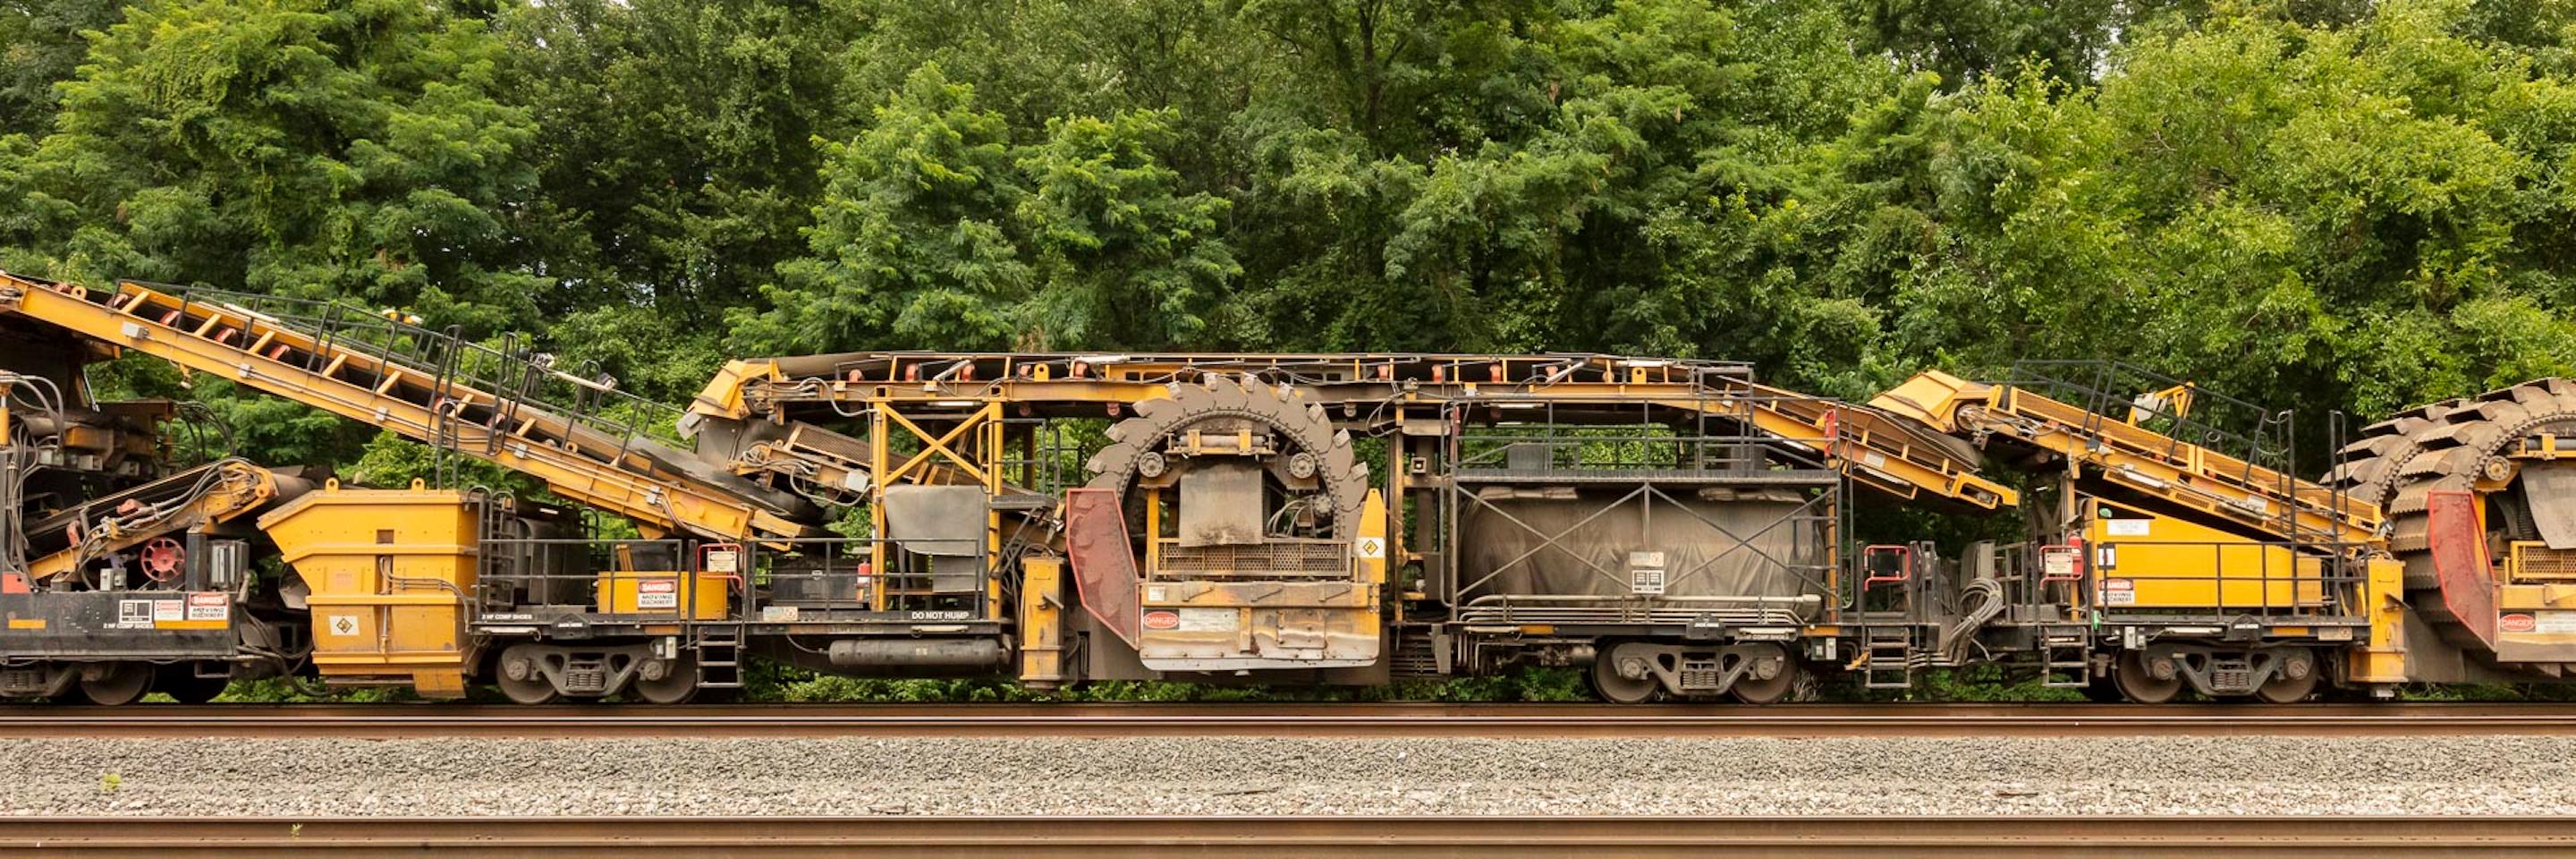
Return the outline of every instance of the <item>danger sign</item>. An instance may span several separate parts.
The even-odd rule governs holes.
[[[678,607],[677,586],[676,580],[643,580],[637,584],[637,608],[642,609],[672,609]]]

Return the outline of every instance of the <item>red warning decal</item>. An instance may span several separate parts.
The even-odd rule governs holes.
[[[1145,628],[1157,630],[1169,630],[1177,628],[1180,623],[1180,618],[1177,612],[1169,610],[1152,610],[1144,613],[1142,617],[1142,624]]]
[[[2502,614],[2497,621],[2497,630],[2508,632],[2528,632],[2536,629],[2536,621],[2534,615],[2523,613]]]

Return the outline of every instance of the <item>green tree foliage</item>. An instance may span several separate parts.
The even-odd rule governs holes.
[[[525,109],[495,99],[502,45],[479,20],[436,13],[419,3],[386,0],[326,5],[202,0],[131,8],[94,43],[78,77],[61,84],[61,115],[23,168],[34,190],[22,204],[42,217],[17,264],[93,282],[115,277],[207,282],[282,294],[414,307],[436,320],[487,330],[534,323],[534,294],[547,283],[521,261],[511,204],[531,195],[535,176],[519,150],[536,134]]]
[[[1239,268],[1214,228],[1227,203],[1203,194],[1180,194],[1174,173],[1155,154],[1174,141],[1162,112],[1123,111],[1108,118],[1078,117],[1052,120],[1027,143],[1017,143],[1003,115],[977,108],[973,86],[950,82],[936,64],[922,66],[874,115],[872,126],[851,142],[825,145],[827,184],[808,237],[815,255],[780,266],[784,285],[770,291],[767,311],[736,316],[749,341],[774,349],[830,351],[870,345],[962,349],[1163,346],[1186,341],[1204,326],[1204,314]]]
[[[1751,360],[1776,382],[1858,398],[1927,365],[1987,374],[2029,357],[2127,359],[2274,406],[2371,414],[2536,375],[2576,371],[2572,7],[2548,0],[2294,0],[2025,4],[1962,0],[1096,0],[781,0],[426,3],[217,0],[117,4],[31,1],[1,5],[0,266],[87,279],[129,275],[399,307],[485,337],[513,329],[577,367],[665,401],[686,397],[727,356],[869,348],[1603,350]],[[306,412],[237,406],[251,455],[348,464],[370,443]],[[109,377],[116,388],[225,400],[224,385],[138,368]],[[369,471],[417,472],[419,463],[375,444]]]
[[[505,48],[480,19],[399,0],[323,4],[201,0],[132,6],[94,37],[76,75],[58,83],[59,113],[40,141],[14,135],[0,142],[0,186],[14,193],[0,265],[95,284],[118,278],[211,284],[298,297],[411,308],[437,322],[483,332],[536,325],[535,297],[548,280],[530,270],[518,222],[537,180],[522,151],[536,132],[526,109],[499,100],[498,75]],[[291,404],[230,396],[222,384],[186,391],[165,373],[135,371],[123,377],[137,394],[191,394],[211,401],[237,430],[247,453],[280,462],[330,462],[349,455],[364,436]]]
[[[778,263],[805,253],[803,236],[821,187],[818,135],[842,136],[850,113],[840,94],[840,57],[861,26],[857,19],[823,3],[758,0],[719,2],[574,0],[518,7],[504,18],[506,88],[526,103],[539,133],[528,148],[544,191],[528,203],[536,215],[527,239],[543,249],[532,264],[557,282],[538,299],[566,356],[596,362],[637,390],[666,399],[691,395],[715,361],[724,311],[753,302]]]
[[[2008,0],[1863,0],[1846,5],[1865,41],[1912,70],[1933,72],[1956,85],[1999,73],[2008,75],[2025,64],[2036,65],[2051,75],[2070,80],[2089,80],[2108,61],[2119,41],[2136,38],[2141,31],[2188,24],[2205,11],[2201,3],[2167,3],[2160,0],[2067,0],[2063,2],[2031,3]],[[2314,14],[2332,14],[2337,10],[2317,9]]]
[[[1880,200],[1925,239],[1881,264],[1898,286],[1889,300],[1900,354],[1933,355],[1982,367],[2029,355],[2120,357],[2282,403],[2380,413],[2433,397],[2576,368],[2576,331],[2567,321],[2563,168],[2572,90],[2518,52],[2494,50],[2459,35],[2464,6],[2395,4],[2353,26],[2327,29],[2276,19],[2225,19],[2188,33],[2140,40],[2099,88],[2070,89],[2031,75],[1990,82],[1952,99],[1899,100],[1885,108],[1897,133],[1846,143],[1873,146],[1916,135]]]
[[[111,0],[9,0],[0,3],[0,136],[12,133],[38,134],[51,126],[59,100],[54,84],[72,78],[88,47],[83,33],[102,29],[120,18],[122,4]]]

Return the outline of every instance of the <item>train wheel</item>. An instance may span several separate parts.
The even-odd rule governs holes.
[[[1618,704],[1633,704],[1642,703],[1652,698],[1661,685],[1648,668],[1652,657],[1650,649],[1635,643],[1619,643],[1595,659],[1590,673],[1593,689],[1602,700]]]
[[[516,703],[527,705],[549,704],[561,697],[554,684],[545,677],[539,668],[537,655],[524,645],[511,647],[502,654],[496,684],[507,698]]]
[[[2186,683],[2178,673],[2170,677],[2160,678],[2154,677],[2141,653],[2127,652],[2120,655],[2113,674],[2113,681],[2122,698],[2134,703],[2149,704],[2168,703],[2178,698]]]
[[[2262,702],[2274,704],[2288,704],[2303,701],[2313,695],[2319,684],[2320,673],[2313,658],[2303,651],[2295,651],[2282,658],[2279,670],[2255,691],[2254,697]]]
[[[631,684],[636,695],[645,702],[664,705],[684,703],[694,698],[699,689],[700,674],[695,656],[684,656],[666,663],[666,672],[658,678],[649,678],[640,674]]]
[[[497,684],[505,696],[515,703],[527,705],[551,704],[561,696],[551,683],[540,676],[517,680],[504,677],[498,679]]]
[[[150,689],[155,673],[150,666],[137,663],[115,663],[94,677],[85,674],[80,681],[81,692],[91,703],[103,706],[115,706],[131,703],[143,697]]]
[[[1776,673],[1768,678],[1758,678],[1756,672],[1749,672],[1734,682],[1728,693],[1737,700],[1747,704],[1759,705],[1776,703],[1789,697],[1796,688],[1803,671],[1800,661],[1775,646],[1768,648],[1777,653]],[[1758,658],[1772,658],[1767,655]]]

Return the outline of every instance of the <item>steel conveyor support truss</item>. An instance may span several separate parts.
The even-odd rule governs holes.
[[[1747,383],[1732,401],[1740,404],[1756,427],[1787,440],[1819,439],[1832,446],[1827,455],[1858,483],[1911,500],[1924,491],[1986,509],[2018,504],[2016,491],[1974,474],[1978,460],[1972,453],[1951,448],[1952,439],[1926,433],[1875,409]]]
[[[1927,371],[1873,399],[1870,405],[1963,438],[2004,438],[2097,469],[2105,478],[2132,491],[2283,538],[2303,542],[2331,542],[2361,548],[2384,545],[2379,507],[2344,493],[2096,411],[2045,396],[2025,387],[1972,382],[1938,371]]]
[[[1381,415],[1389,407],[1446,403],[1536,407],[1551,402],[1643,401],[1687,412],[1741,420],[1770,435],[1815,448],[1862,485],[1910,499],[1926,492],[1988,510],[2018,503],[2015,490],[1976,475],[1982,457],[1965,443],[1863,406],[1756,384],[1740,364],[1582,354],[1539,355],[1233,354],[1131,355],[945,353],[852,353],[730,362],[697,398],[683,426],[692,431],[716,422],[773,422],[792,427],[805,416],[839,417],[850,404],[957,401],[1124,406],[1166,396],[1167,383],[1216,376],[1245,376],[1300,388],[1302,401],[1321,406],[1346,419],[1359,410]],[[817,461],[808,470],[829,475],[847,470],[846,463]],[[795,454],[772,444],[757,449],[762,458]],[[745,471],[782,468],[767,461],[735,464]]]
[[[353,419],[535,477],[567,499],[631,518],[649,530],[680,530],[728,540],[803,534],[806,529],[788,517],[797,509],[688,459],[688,455],[637,433],[604,429],[570,410],[480,384],[330,325],[307,326],[244,306],[252,297],[199,300],[126,281],[110,293],[0,273],[0,310]],[[396,339],[443,348],[451,354],[480,348],[456,338],[378,319],[371,326]]]

